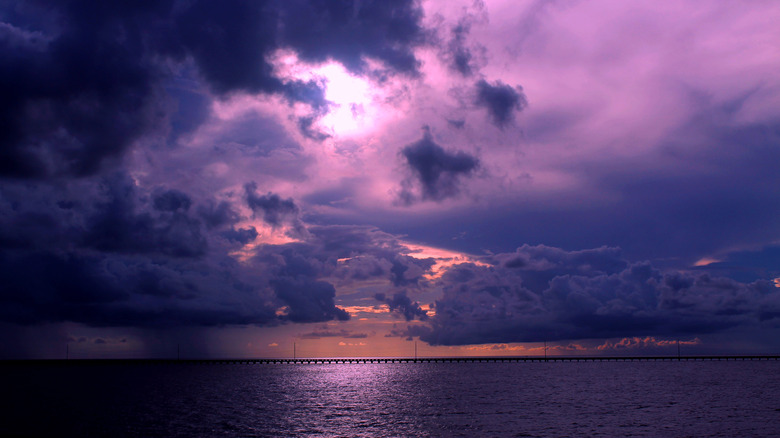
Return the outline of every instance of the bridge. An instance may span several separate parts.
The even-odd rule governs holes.
[[[334,364],[397,364],[452,363],[492,363],[593,362],[660,362],[723,361],[780,361],[780,355],[697,355],[695,356],[596,356],[500,357],[395,357],[355,358],[250,358],[200,359],[188,358],[184,359],[170,358],[135,359],[21,359],[0,361],[0,365],[57,365],[62,366],[94,364],[167,364],[216,365],[311,365]]]

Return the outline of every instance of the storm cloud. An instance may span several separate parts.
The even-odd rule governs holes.
[[[376,299],[388,305],[391,312],[397,312],[403,315],[406,320],[409,321],[417,318],[422,321],[427,320],[429,315],[425,310],[421,308],[418,302],[413,302],[407,295],[405,291],[395,293],[391,298],[382,293],[375,294]]]
[[[449,152],[434,142],[430,130],[426,129],[422,139],[403,148],[400,153],[406,161],[406,165],[412,173],[413,179],[404,181],[404,188],[400,195],[402,203],[411,204],[418,198],[424,201],[438,201],[457,196],[460,192],[460,180],[473,174],[479,167],[479,159],[463,151]],[[413,186],[419,186],[419,197],[413,193]]]
[[[405,334],[431,344],[429,352],[467,351],[434,346],[589,339],[581,345],[620,345],[619,339],[728,339],[733,349],[777,350],[779,273],[778,269],[780,128],[779,57],[767,55],[765,47],[776,47],[780,8],[774,5],[632,3],[403,0],[187,0],[90,2],[82,0],[9,0],[0,7],[0,338],[13,349],[57,356],[67,338],[109,355],[143,344],[153,354],[169,351],[152,337],[188,339],[206,355],[217,338],[236,340],[239,355],[276,354],[257,345],[289,345],[297,333],[321,334],[320,347],[340,337],[370,333],[364,344],[385,349],[398,339],[384,339],[394,322],[412,326]],[[357,346],[345,345],[322,354],[357,354]]]
[[[483,79],[475,83],[476,96],[474,102],[478,107],[482,107],[486,109],[490,118],[495,125],[502,128],[514,121],[516,112],[520,112],[528,105],[527,100],[521,86],[513,87],[500,81],[496,81],[492,84]]]
[[[297,222],[297,218],[299,210],[295,203],[292,199],[283,199],[277,194],[269,193],[265,195],[259,195],[256,193],[257,189],[257,184],[253,182],[246,184],[244,187],[246,199],[248,205],[255,215],[262,217],[265,222],[273,226],[278,227],[284,222]]]
[[[494,264],[460,264],[448,269],[439,282],[444,294],[435,304],[436,313],[427,329],[422,328],[421,340],[440,345],[458,345],[488,343],[531,342],[635,336],[652,336],[697,335],[722,331],[739,326],[756,326],[777,327],[780,323],[780,292],[771,282],[763,280],[747,283],[697,273],[663,272],[646,263],[630,263],[622,259],[617,249],[609,248],[572,252],[541,246],[524,246],[513,254],[498,254],[487,259]]]
[[[106,164],[116,164],[137,141],[164,133],[168,120],[178,120],[176,127],[194,130],[197,117],[183,121],[177,118],[164,87],[178,77],[173,76],[170,62],[179,63],[178,71],[192,64],[214,94],[225,96],[238,92],[262,93],[282,96],[290,102],[307,102],[318,115],[328,111],[322,88],[316,82],[278,78],[268,59],[276,50],[290,48],[309,61],[337,60],[356,73],[366,72],[366,56],[384,63],[384,74],[417,75],[418,62],[411,50],[427,41],[420,23],[423,13],[415,1],[387,2],[250,1],[138,2],[116,2],[95,6],[79,0],[62,1],[12,2],[1,9],[0,42],[0,92],[4,97],[0,115],[4,127],[0,136],[0,175],[21,178],[43,178],[66,175],[83,176],[97,174]]]
[[[4,231],[0,236],[0,280],[5,285],[0,296],[3,306],[0,320],[23,325],[69,321],[96,327],[138,327],[161,328],[183,326],[272,325],[349,319],[349,313],[335,305],[336,287],[325,278],[384,278],[391,285],[402,274],[405,285],[417,282],[433,262],[414,259],[404,254],[408,251],[391,236],[366,227],[310,227],[306,242],[262,246],[251,258],[241,263],[226,254],[259,237],[255,227],[236,227],[239,216],[228,202],[197,201],[181,190],[156,188],[144,193],[127,175],[118,174],[53,190],[46,186],[8,185],[0,200],[0,222]],[[387,268],[361,274],[338,259],[364,254]],[[394,272],[394,266],[406,266]]]

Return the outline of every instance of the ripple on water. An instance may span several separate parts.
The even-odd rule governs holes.
[[[131,365],[7,368],[0,381],[4,389],[3,420],[0,424],[0,434],[107,436],[344,436],[367,437],[411,436],[443,437],[462,436],[659,436],[780,436],[780,362],[615,362],[609,363],[487,363],[210,366],[186,365]]]

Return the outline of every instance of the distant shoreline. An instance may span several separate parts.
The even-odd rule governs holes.
[[[630,362],[725,361],[780,361],[780,355],[697,355],[695,356],[571,356],[531,357],[436,357],[414,358],[410,357],[360,358],[256,358],[197,359],[191,358],[184,359],[170,358],[126,359],[12,359],[0,360],[0,366],[17,365],[77,365],[81,364],[96,365],[136,364],[140,365],[153,364],[232,364],[236,365],[311,364],[382,364],[405,363],[409,364],[420,363],[481,363],[558,362]]]

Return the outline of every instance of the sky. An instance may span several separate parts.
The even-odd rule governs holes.
[[[518,355],[676,354],[678,340],[684,353],[779,354],[780,346],[780,4],[773,1],[716,2],[362,0],[165,1],[3,0],[0,4],[0,351],[1,358],[118,357],[303,357],[410,356]]]

